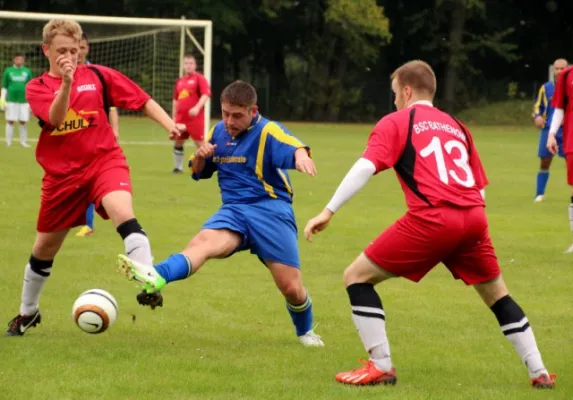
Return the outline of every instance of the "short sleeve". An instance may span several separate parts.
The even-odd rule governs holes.
[[[211,89],[209,84],[206,78],[201,74],[198,79],[198,83],[199,91],[200,96],[206,95],[211,98]]]
[[[110,105],[129,110],[140,110],[151,97],[133,81],[119,71],[99,65],[95,67],[101,71],[106,83],[107,95]]]
[[[565,94],[566,84],[565,80],[566,76],[570,74],[572,70],[566,70],[559,74],[558,79],[555,86],[555,90],[552,99],[552,105],[554,108],[563,109],[565,108]]]
[[[398,161],[403,151],[405,144],[405,140],[401,138],[399,129],[394,120],[389,118],[385,117],[376,124],[367,142],[367,147],[362,156],[370,161],[375,165],[377,173],[393,167]]]
[[[50,124],[50,118],[49,114],[50,108],[55,97],[54,91],[47,86],[41,83],[38,79],[34,79],[26,85],[26,99],[29,104],[31,110],[34,115],[46,123]]]

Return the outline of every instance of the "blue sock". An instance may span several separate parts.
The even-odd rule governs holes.
[[[156,265],[155,264],[155,268],[160,275],[165,279],[167,283],[174,281],[181,280],[188,278],[192,273],[191,260],[190,262],[189,258],[182,254],[173,254],[167,259]]]
[[[299,305],[294,305],[287,303],[287,309],[291,317],[292,321],[295,326],[297,336],[301,336],[309,332],[312,328],[313,321],[312,302],[311,298],[307,295],[305,301]]]
[[[549,177],[549,170],[540,169],[538,173],[537,174],[537,183],[536,196],[540,195],[544,195]]]
[[[91,204],[90,204],[86,212],[86,225],[92,229],[93,231],[94,227],[94,215],[95,207],[93,203]]]

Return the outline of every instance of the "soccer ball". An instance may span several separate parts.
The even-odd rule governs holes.
[[[86,333],[95,334],[105,332],[115,321],[118,314],[118,307],[117,302],[113,296],[107,291],[99,289],[92,289],[82,293],[74,303],[72,313],[76,325]]]

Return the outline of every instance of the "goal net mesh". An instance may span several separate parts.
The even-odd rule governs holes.
[[[181,46],[182,36],[184,40],[184,52],[196,56],[199,72],[203,72],[204,58],[204,27],[187,27],[173,26],[118,25],[112,24],[90,23],[78,21],[89,38],[90,49],[87,59],[90,63],[104,65],[118,70],[136,82],[170,113],[172,101],[174,83],[180,74]],[[15,54],[22,53],[26,56],[26,64],[33,72],[35,77],[47,71],[48,63],[41,50],[42,30],[47,21],[8,19],[0,19],[0,66],[2,70],[11,64]],[[138,115],[141,113],[120,110],[121,114]]]

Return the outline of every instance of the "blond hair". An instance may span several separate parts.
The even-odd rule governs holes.
[[[398,84],[402,87],[409,86],[415,91],[422,92],[428,95],[433,99],[436,92],[436,86],[437,86],[435,74],[433,70],[429,64],[420,60],[414,60],[404,64],[393,72],[391,76],[392,80],[396,79]]]
[[[82,34],[82,29],[80,25],[75,21],[67,19],[60,19],[56,18],[51,20],[44,26],[43,31],[43,44],[50,44],[56,35],[62,35],[70,37],[74,39],[79,42],[81,38]]]

